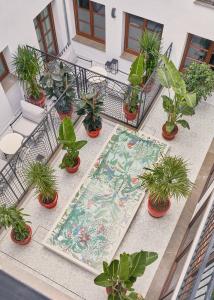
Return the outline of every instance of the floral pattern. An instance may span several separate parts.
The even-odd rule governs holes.
[[[166,145],[155,140],[138,134],[119,126],[113,135],[102,153],[95,163],[86,179],[72,200],[61,219],[51,233],[46,243],[58,251],[66,253],[71,258],[81,262],[97,271],[101,270],[103,260],[110,261],[113,257],[119,244],[123,238],[127,228],[133,218],[137,208],[140,205],[145,191],[141,188],[138,176],[144,172],[144,167],[147,167],[157,161],[161,154],[165,153],[167,149]]]

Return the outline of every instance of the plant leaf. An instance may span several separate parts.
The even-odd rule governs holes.
[[[109,268],[109,272],[113,279],[117,278],[119,266],[119,261],[117,260],[113,260],[110,265]]]
[[[163,102],[163,107],[166,112],[173,112],[174,108],[173,102],[172,99],[165,95],[162,96]]]
[[[110,277],[109,279],[109,275],[105,273],[101,273],[101,274],[97,276],[94,280],[94,283],[99,286],[108,287],[112,286],[113,282],[111,279]]]
[[[185,120],[179,120],[176,122],[182,126],[182,127],[190,129],[190,127],[187,121]]]
[[[128,280],[129,276],[129,255],[125,253],[124,253],[120,255],[120,260],[118,273],[120,280],[124,281]]]
[[[195,93],[191,94],[192,93],[187,93],[185,96],[186,102],[188,106],[193,108],[194,107],[196,106],[196,95]]]

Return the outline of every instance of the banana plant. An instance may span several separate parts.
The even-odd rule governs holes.
[[[87,141],[83,140],[79,141],[76,140],[76,137],[74,129],[72,122],[70,118],[66,117],[60,125],[59,130],[59,139],[58,137],[59,143],[63,145],[63,150],[66,150],[67,152],[63,158],[62,162],[61,163],[59,167],[63,169],[67,167],[71,167],[75,166],[77,159],[79,155],[79,151],[82,147],[86,145]]]
[[[181,73],[177,69],[172,61],[169,60],[166,56],[162,56],[163,65],[158,69],[158,74],[160,82],[162,86],[168,89],[168,95],[163,95],[162,97],[163,101],[163,105],[164,111],[168,114],[168,118],[166,124],[166,131],[170,133],[172,132],[177,124],[181,125],[182,127],[190,129],[190,127],[187,121],[183,119],[183,116],[189,116],[194,115],[195,112],[194,109],[196,105],[196,93],[187,93],[186,85],[183,79]]]
[[[128,79],[131,85],[129,92],[129,98],[128,96],[129,104],[128,102],[129,110],[129,111],[133,113],[136,112],[137,108],[139,95],[140,89],[140,85],[142,84],[144,72],[145,72],[145,59],[143,53],[139,54],[132,64],[130,69],[130,73]]]
[[[108,295],[108,300],[143,300],[143,297],[134,291],[132,287],[135,282],[136,282],[137,278],[143,275],[147,266],[151,264],[158,258],[158,254],[155,252],[140,251],[132,254],[128,254],[126,253],[120,254],[120,259],[114,259],[109,265],[107,262],[103,262],[103,272],[94,279],[94,282],[96,285],[106,287]]]

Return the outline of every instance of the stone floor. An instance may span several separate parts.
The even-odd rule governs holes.
[[[83,299],[92,300],[106,300],[105,290],[93,284],[94,275],[90,273],[43,247],[42,242],[67,203],[72,196],[73,191],[98,154],[104,143],[111,133],[115,125],[105,120],[101,136],[95,140],[87,138],[83,127],[81,126],[77,132],[79,138],[84,138],[88,139],[88,143],[86,147],[81,150],[81,167],[78,173],[74,175],[70,175],[58,168],[59,163],[63,155],[61,151],[54,160],[53,164],[56,169],[59,183],[59,203],[55,210],[48,211],[40,206],[32,191],[28,196],[24,203],[25,211],[31,215],[33,233],[33,240],[27,247],[20,247],[13,244],[8,236],[9,232],[5,232],[1,235],[0,248],[0,259],[8,259],[24,269],[59,289],[69,295],[75,300]],[[133,221],[118,250],[116,255],[124,251],[129,252],[139,251],[140,249],[159,252],[159,259],[147,269],[143,277],[138,280],[135,286],[137,291],[145,295],[147,291],[172,234],[184,205],[184,199],[177,202],[173,202],[169,213],[163,219],[155,219],[149,216],[147,212],[145,198]],[[189,161],[190,177],[193,183],[196,177],[214,135],[214,106],[204,102],[197,107],[195,116],[189,118],[190,130],[179,128],[179,132],[175,140],[168,143],[170,147],[170,154],[180,155]],[[161,100],[159,99],[140,130],[163,141],[161,134],[161,127],[165,120],[165,116],[162,109]]]

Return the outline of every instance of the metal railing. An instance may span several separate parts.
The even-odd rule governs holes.
[[[32,47],[28,46],[30,49],[34,50],[38,58],[42,60],[44,64],[44,70],[41,72],[48,71],[52,67],[54,63],[62,62],[73,76],[75,80],[75,87],[78,96],[76,101],[80,100],[82,93],[86,93],[92,88],[91,79],[98,76],[103,79],[99,87],[102,92],[103,99],[104,105],[104,110],[103,115],[111,119],[130,126],[137,129],[146,117],[150,109],[154,103],[158,94],[162,87],[160,83],[159,79],[157,75],[157,69],[162,63],[160,60],[157,67],[153,72],[150,77],[142,88],[140,88],[139,97],[139,103],[138,114],[135,120],[131,121],[127,120],[123,110],[124,104],[127,100],[127,97],[130,93],[131,86],[117,80],[99,74],[94,72],[89,69],[83,67],[55,56],[45,53],[39,50]],[[170,56],[172,48],[172,43],[164,53],[168,57]]]
[[[57,138],[60,121],[56,108],[57,103],[61,101],[63,94],[61,96],[50,109],[46,114],[42,121],[38,125],[32,133],[26,139],[16,153],[9,159],[7,163],[4,167],[0,172],[0,205],[4,205],[9,206],[16,205],[20,201],[27,191],[29,187],[26,181],[25,176],[25,171],[29,164],[35,161],[41,161],[47,163],[59,146]],[[79,117],[75,114],[72,114],[72,119],[75,124]]]
[[[211,300],[214,293],[214,201],[213,199],[214,195],[213,193],[210,200],[211,202],[211,206],[208,214],[205,219],[206,220],[195,248],[191,259],[179,289],[177,296],[174,295],[173,299],[182,300],[192,300],[196,299],[201,300]]]

